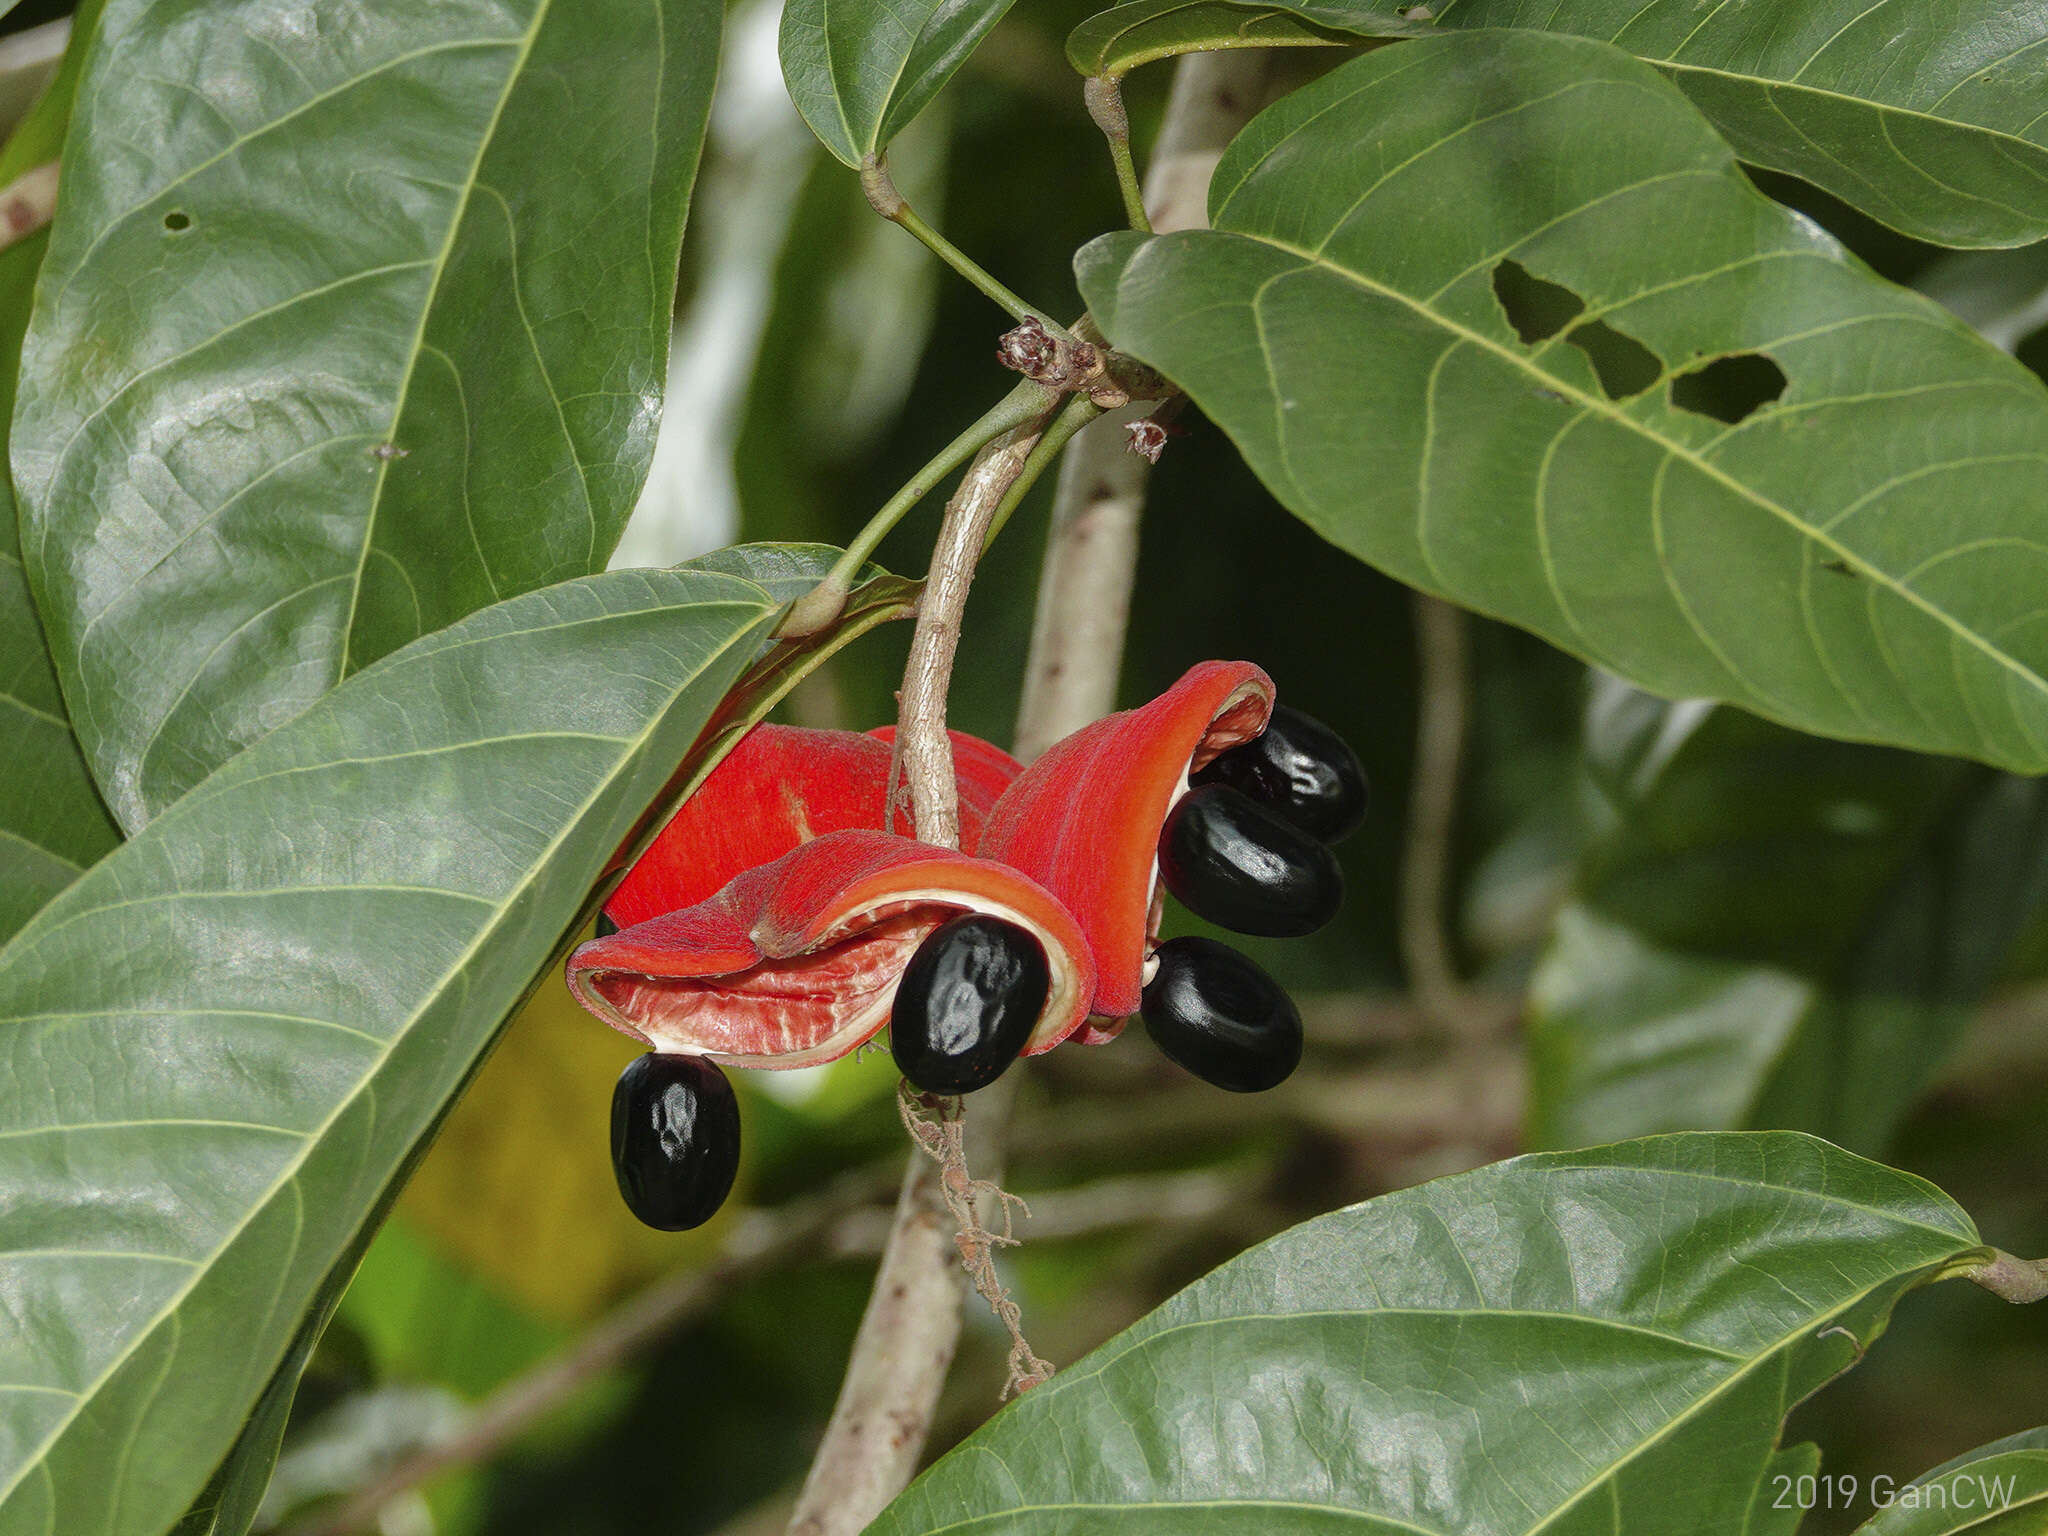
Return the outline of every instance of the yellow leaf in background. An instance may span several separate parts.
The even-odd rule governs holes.
[[[461,1099],[396,1207],[413,1232],[541,1318],[573,1323],[589,1318],[629,1287],[709,1252],[725,1216],[693,1234],[660,1233],[644,1227],[627,1211],[616,1189],[609,1158],[610,1100],[617,1076],[642,1047],[602,1025],[575,1004],[558,978],[548,978],[511,1024],[499,1046]]]

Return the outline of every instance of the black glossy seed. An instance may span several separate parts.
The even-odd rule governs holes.
[[[1162,831],[1158,849],[1160,875],[1168,890],[1197,915],[1234,932],[1273,937],[1297,937],[1317,931],[1335,916],[1343,900],[1343,872],[1327,846],[1231,786],[1214,784],[1193,788],[1176,803]]]
[[[1157,971],[1143,990],[1141,1012],[1148,1032],[1163,1053],[1177,1064],[1214,1085],[1237,1093],[1268,1090],[1288,1078],[1300,1061],[1303,1037],[1300,1016],[1286,992],[1250,958],[1220,943],[1198,936],[1185,936],[1161,943],[1156,952]]]
[[[648,1053],[629,1064],[616,1085],[612,1104],[611,1141],[615,1177],[626,1205],[644,1223],[659,1230],[680,1231],[700,1226],[718,1210],[732,1187],[741,1155],[741,1126],[736,1096],[719,1067],[700,1057]]]
[[[601,910],[596,918],[594,931],[595,937],[600,938],[608,937],[618,932],[620,925]]]
[[[898,1069],[913,1086],[925,1092],[953,1095],[974,1091],[996,1080],[1019,1055],[1045,1005],[1050,988],[1050,969],[1043,945],[1026,929],[990,916],[973,913],[947,921],[924,940],[903,973],[892,1007],[891,1048]]]
[[[1355,831],[1365,817],[1370,791],[1361,765],[1348,744],[1325,724],[1288,706],[1277,706],[1264,734],[1217,757],[1191,778],[1194,784],[1222,783],[1237,789],[1323,842],[1336,842]]]

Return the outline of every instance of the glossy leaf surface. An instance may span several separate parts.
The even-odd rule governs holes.
[[[2048,52],[2048,7],[2039,0],[1963,0],[1938,6],[1849,0],[1772,0],[1767,4],[1702,5],[1682,0],[1442,0],[1437,21],[1447,27],[1531,27],[1610,41],[1654,63],[1704,111],[1745,160],[1798,175],[1905,233],[1940,244],[2006,246],[2048,237],[2048,120],[2041,112],[2042,59]]]
[[[315,17],[258,0],[221,5],[113,0],[80,90],[60,210],[27,347],[14,447],[26,556],[80,740],[115,816],[132,832],[233,753],[296,714],[347,673],[492,601],[602,568],[645,474],[657,422],[681,231],[715,68],[721,8],[715,1],[377,0]]]
[[[1866,1153],[1877,1153],[1928,1082],[2048,891],[2048,786],[1947,760],[1815,739],[1725,708],[1665,704],[1611,683],[1597,691],[1588,729],[1588,759],[1610,823],[1591,848],[1531,985],[1532,1139],[1537,1146],[1571,1146],[1664,1130],[1769,1127],[1811,1131]]]
[[[782,66],[792,100],[825,147],[849,166],[859,167],[867,156],[876,155],[926,107],[1015,0],[788,0],[783,13],[780,40]]]
[[[17,510],[11,482],[0,476],[0,782],[11,787],[0,799],[0,943],[120,839],[79,750],[21,561]],[[21,342],[29,320],[35,278],[49,239],[40,232],[0,250],[0,422],[12,414]],[[84,42],[74,39],[49,89],[0,151],[0,186],[44,160],[61,142]],[[88,36],[97,5],[87,4],[75,23]]]
[[[1967,755],[2028,772],[2048,767],[2048,621],[2037,599],[2048,570],[2048,396],[2037,380],[1927,300],[1879,281],[1812,224],[1758,195],[1698,111],[1650,68],[1604,45],[1527,32],[1431,37],[1354,60],[1263,113],[1229,148],[1211,186],[1212,231],[1104,237],[1078,260],[1084,296],[1111,339],[1169,374],[1234,440],[1269,490],[1327,538],[1403,580],[1518,624],[1659,694],[1727,698],[1801,729]]]
[[[53,902],[0,955],[0,1074],[10,1085],[0,1179],[14,1193],[0,1219],[0,1271],[15,1319],[0,1362],[0,1532],[157,1533],[200,1492],[297,1333],[416,1144],[587,906],[591,885],[628,838],[780,611],[758,584],[690,569],[599,575],[497,605],[370,668],[226,767]]]
[[[1068,36],[1068,59],[1079,73],[1117,79],[1140,65],[1186,53],[1255,47],[1352,46],[1366,39],[1419,35],[1429,28],[1400,18],[1397,8],[1300,0],[1268,4],[1268,0],[1128,0],[1084,21]]]
[[[1969,1218],[1930,1185],[1800,1136],[1666,1137],[1575,1154],[1526,1157],[1400,1192],[1308,1222],[1231,1261],[1001,1413],[927,1472],[870,1528],[880,1536],[960,1530],[1268,1533],[1486,1531],[1490,1536],[1625,1531],[1637,1536],[1741,1530],[1787,1536],[1798,1517],[1769,1510],[1768,1476],[1805,1458],[1774,1446],[1783,1415],[1880,1332],[1898,1296],[1977,1243]]]

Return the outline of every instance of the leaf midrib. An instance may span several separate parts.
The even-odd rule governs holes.
[[[477,932],[348,1091],[340,1097],[327,1115],[305,1135],[299,1151],[282,1166],[278,1175],[195,1266],[191,1275],[127,1340],[92,1381],[77,1391],[73,1404],[25,1457],[16,1472],[0,1485],[0,1509],[5,1506],[33,1470],[47,1471],[48,1453],[115,1374],[208,1277],[223,1255],[299,1173],[342,1115],[377,1079],[429,1010],[444,997],[518,900],[534,885],[570,835],[581,826],[593,803],[611,788],[626,765],[634,760],[690,687],[733,647],[752,637],[779,607],[765,589],[743,577],[729,576],[732,581],[752,586],[763,595],[762,612],[753,623],[741,627],[675,686],[664,705],[650,713],[646,724],[618,754],[612,770],[604,775],[479,928]],[[739,607],[734,599],[663,607]],[[643,611],[607,616],[630,620],[646,617]]]
[[[1857,107],[1911,117],[1937,125],[1982,134],[2039,154],[2048,153],[2048,147],[2007,130],[1957,117],[1946,117],[1927,109],[1885,102],[1803,82],[1793,77],[1757,74],[1682,61],[1678,58],[1635,49],[1610,37],[1575,32],[1566,34],[1608,44],[1663,69],[1716,76],[1764,90],[1782,89],[1835,100]],[[2016,55],[1982,63],[1965,72],[1963,83]],[[1459,0],[1447,0],[1436,17],[1440,26],[1456,9]],[[1798,66],[1803,71],[1819,57],[1823,47]],[[1712,22],[1711,14],[1695,32]],[[2038,39],[2028,47],[2040,46],[2043,40]]]
[[[1364,290],[1398,302],[1463,341],[1492,354],[1539,384],[1578,403],[1584,410],[1657,446],[1670,458],[1682,463],[1782,522],[1788,528],[1838,557],[1849,559],[1874,582],[1923,613],[2013,675],[2047,701],[2048,681],[1861,553],[1801,519],[1797,514],[1702,458],[1689,447],[1657,433],[1603,397],[1595,397],[1564,378],[1545,372],[1495,339],[1462,324],[1408,294],[1365,276],[1307,249],[1269,235],[1236,230],[1196,232],[1231,235],[1298,258],[1307,270],[1325,271]],[[1254,311],[1260,295],[1286,272],[1267,279],[1244,305]]]
[[[1583,1485],[1516,1536],[1538,1536],[1594,1492],[1610,1487],[1616,1474],[1690,1422],[1724,1394],[1779,1357],[1809,1331],[1824,1330],[1884,1286],[1933,1270],[1933,1265],[1922,1265],[1863,1287],[1825,1311],[1807,1317],[1749,1357],[1650,1432],[1585,1479]],[[1096,1378],[1158,1340],[1195,1328],[1316,1316],[1377,1317],[1387,1312],[1418,1311],[1446,1317],[1495,1316],[1491,1308],[1391,1309],[1365,1306],[1321,1313],[1267,1315],[1243,1314],[1192,1320],[1147,1335],[1086,1374],[1057,1377],[1053,1386],[1076,1386]],[[1561,1313],[1545,1315],[1582,1321],[1601,1327],[1630,1327],[1612,1320]],[[975,1521],[930,1528],[922,1536],[939,1536]],[[1380,1519],[1374,1512],[1360,1510],[1359,1516]],[[1264,1507],[1264,1501],[1238,1500],[1256,1507]],[[1059,1510],[1063,1505],[1035,1506]]]
[[[533,16],[506,71],[503,84],[478,143],[440,249],[432,261],[432,277],[422,301],[415,330],[404,354],[404,372],[383,441],[394,443],[425,346],[425,332],[437,306],[439,292],[481,176],[481,164],[494,143],[508,101],[518,87],[540,30],[551,13],[553,0],[536,0]],[[365,511],[362,543],[350,587],[349,605],[341,626],[342,644],[336,679],[348,677],[356,632],[356,620],[370,552],[375,541],[385,485],[394,459],[380,455]],[[572,463],[577,458],[571,444]]]

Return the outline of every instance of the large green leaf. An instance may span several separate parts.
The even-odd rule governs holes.
[[[1611,41],[1658,65],[1712,120],[1745,160],[1801,176],[1904,232],[1936,243],[1966,246],[2012,246],[2048,236],[2048,116],[2042,112],[2042,69],[2048,54],[2048,5],[2041,0],[1951,0],[1938,6],[1892,0],[1797,0],[1705,5],[1684,0],[1442,0],[1437,23],[1452,27],[1531,27]]]
[[[0,1343],[0,1532],[157,1533],[206,1483],[390,1183],[565,934],[580,921],[589,892],[759,646],[780,606],[755,582],[686,568],[594,576],[498,604],[367,669],[211,777],[43,910],[0,955],[0,1079],[8,1085],[0,1147],[0,1273],[15,1326]]]
[[[2048,1524],[2048,1428],[2039,1428],[2010,1436],[1957,1457],[1901,1488],[1879,1483],[1869,1490],[1872,1501],[1884,1504],[1880,1511],[1857,1529],[1856,1536],[2037,1536]]]
[[[925,108],[1015,0],[787,0],[781,21],[780,52],[785,79],[793,102],[822,143],[839,159],[854,168],[876,155]]]
[[[1266,111],[1227,150],[1211,187],[1212,231],[1103,237],[1078,260],[1084,295],[1109,336],[1186,387],[1279,499],[1332,541],[1404,580],[1523,626],[1661,695],[1727,698],[1802,729],[1968,755],[2029,772],[2048,763],[2048,391],[1934,303],[1878,280],[1813,225],[1757,194],[1699,113],[1652,69],[1603,44],[1532,33],[1489,32],[1430,38],[1356,59]]]
[[[354,669],[484,604],[603,566],[645,474],[658,415],[679,241],[711,87],[722,8],[717,0],[366,0],[317,21],[262,0],[112,0],[79,93],[63,197],[26,350],[14,448],[27,562],[81,743],[116,817],[131,830]]]
[[[1029,1532],[1472,1532],[1652,1536],[1738,1531],[1785,1536],[1798,1518],[1770,1508],[1769,1475],[1808,1458],[1775,1446],[1785,1412],[1857,1358],[1902,1294],[1974,1248],[1969,1218],[1927,1183],[1794,1135],[1657,1138],[1578,1154],[1526,1157],[1384,1197],[1301,1225],[1227,1264],[1000,1414],[913,1484],[872,1529],[881,1536],[975,1529]]]
[[[1354,4],[1344,0],[1128,0],[1084,21],[1070,33],[1067,44],[1068,59],[1080,73],[1116,80],[1139,65],[1187,53],[1242,48],[1354,45],[1366,39],[1422,35],[1428,26],[1402,19],[1395,8]]]
[[[0,781],[11,787],[0,799],[0,940],[12,935],[29,917],[120,839],[100,799],[74,736],[21,563],[14,501],[10,489],[0,483]],[[39,234],[0,251],[0,411],[11,405],[20,337],[27,323],[35,273],[47,239]]]
[[[2048,889],[2048,786],[1943,759],[1807,737],[1727,708],[1663,704],[1615,683],[1597,689],[1586,742],[1591,767],[1607,798],[1610,823],[1583,860],[1573,898],[1531,983],[1532,1143],[1565,1147],[1664,1130],[1763,1127],[1809,1130],[1861,1151],[1877,1153],[1926,1084]]]
[[[0,476],[0,782],[12,787],[0,801],[0,943],[119,839],[77,745],[21,561],[17,511],[11,484]],[[0,151],[0,187],[54,155],[62,137],[82,57],[98,10],[97,0],[87,0],[74,17],[72,40],[49,87]],[[5,423],[13,409],[20,349],[30,315],[36,274],[49,239],[40,231],[0,250],[0,452],[5,450]]]

